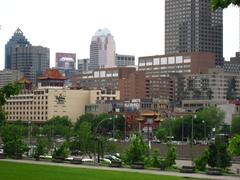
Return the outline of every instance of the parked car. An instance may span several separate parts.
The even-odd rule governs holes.
[[[105,155],[104,157],[105,159],[109,159],[111,161],[120,161],[122,160],[117,157],[113,155]]]

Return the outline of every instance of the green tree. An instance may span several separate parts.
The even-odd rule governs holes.
[[[217,160],[218,162],[217,158],[218,160],[217,153],[217,148],[215,144],[211,144],[209,147],[209,154],[208,165],[212,167],[217,167]]]
[[[196,169],[197,169],[201,171],[205,171],[207,163],[208,163],[209,155],[209,150],[207,149],[205,149],[202,155],[196,159],[195,160]]]
[[[3,109],[4,104],[5,104],[7,99],[11,97],[10,96],[19,94],[20,90],[20,88],[17,84],[13,84],[11,83],[1,88],[0,89],[0,128],[5,124],[6,118],[6,114]]]
[[[236,134],[240,133],[240,117],[235,117],[232,119],[231,132],[232,134]]]
[[[33,156],[36,160],[40,160],[40,156],[43,155],[47,154],[48,151],[47,146],[48,148],[48,143],[47,139],[46,139],[42,137],[38,137],[37,142],[36,149],[35,147]]]
[[[176,148],[171,146],[172,145],[169,145],[166,159],[168,166],[169,167],[170,167],[175,164],[176,164],[175,159],[176,161]]]
[[[67,144],[66,142],[62,144],[57,147],[54,148],[53,157],[52,155],[53,159],[63,159],[67,158],[69,154],[69,150],[68,143]]]
[[[240,135],[238,135],[240,134],[236,135],[232,138],[230,139],[229,144],[228,151],[234,156],[240,156]]]
[[[94,144],[94,140],[93,135],[91,129],[91,124],[87,121],[83,121],[79,126],[77,130],[75,130],[74,135],[74,139],[71,143],[71,150],[74,151],[79,151],[83,154],[87,154],[90,155],[93,151]]]
[[[75,131],[79,129],[81,124],[85,122],[89,123],[91,125],[91,129],[92,128],[95,122],[95,117],[94,115],[90,113],[85,113],[87,114],[84,114],[80,116],[79,117],[76,122],[74,128]]]
[[[219,144],[217,148],[218,150],[218,166],[216,166],[224,169],[231,166],[231,158],[232,160],[231,156],[227,150],[227,145],[225,144]]]
[[[157,149],[156,148],[153,152],[152,158],[151,161],[151,165],[154,167],[159,168],[160,164],[160,151]]]
[[[27,146],[24,142],[23,137],[23,135],[26,130],[23,125],[8,124],[2,127],[1,135],[4,146],[3,147],[4,151],[9,157],[13,157],[17,155],[21,155],[28,150]]]
[[[69,138],[70,138],[72,132],[71,131],[72,124],[70,118],[69,120],[68,116],[57,116],[53,117],[44,124],[42,132],[46,135],[49,137],[47,138],[58,136],[64,137],[68,139]]]
[[[166,142],[167,138],[167,132],[165,128],[163,128],[159,127],[156,132],[156,135],[157,139],[161,141],[162,142]]]
[[[138,162],[144,162],[144,160],[147,155],[148,150],[148,146],[144,142],[142,136],[141,136],[138,134],[137,133],[133,139],[132,143],[128,149],[127,148],[126,155],[126,161],[127,163],[132,164]]]
[[[216,128],[217,130],[218,131],[223,123],[225,116],[225,115],[224,111],[217,107],[212,107],[214,106],[207,108],[205,108],[201,111],[197,112],[197,119],[201,120],[198,122],[201,123],[202,123],[202,120],[204,120],[206,124],[207,135],[210,132],[212,128]],[[203,130],[202,127],[201,130]]]
[[[240,0],[212,0],[211,3],[213,10],[217,10],[218,8],[222,8],[222,9],[226,8],[231,4],[235,5],[240,6]]]
[[[227,145],[225,144],[219,143],[217,144],[211,144],[209,147],[209,154],[208,165],[212,167],[216,167],[225,169],[226,168],[230,166],[231,166],[231,157],[227,150]]]

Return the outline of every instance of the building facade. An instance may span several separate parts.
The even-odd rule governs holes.
[[[76,63],[76,54],[74,53],[56,53],[55,66],[57,68],[69,70],[75,70],[76,68],[75,69]]]
[[[31,46],[30,42],[27,39],[23,34],[23,32],[18,28],[14,33],[14,34],[11,38],[7,43],[5,46],[5,69],[12,69],[12,53],[14,48],[19,47],[24,47]]]
[[[40,46],[30,46],[26,47],[16,47],[16,48],[12,50],[12,65],[11,69],[21,71],[27,79],[31,81],[34,85],[36,85],[37,79],[38,76],[42,75],[42,74],[45,70],[49,68],[50,60],[50,52],[49,48],[44,47]]]
[[[209,68],[215,67],[215,55],[212,53],[177,53],[173,54],[161,55],[153,56],[139,57],[138,68],[139,71],[144,71],[146,75],[146,81],[147,79],[146,88],[146,98],[159,98],[163,100],[169,100],[172,108],[175,106],[180,105],[183,95],[183,80],[182,76],[185,74],[196,74],[207,73]]]
[[[92,38],[90,48],[90,63],[89,70],[93,70],[101,68],[114,67],[115,65],[115,42],[113,37],[108,29],[99,29]]]
[[[0,73],[0,88],[7,85],[7,84],[12,83],[13,83],[21,78],[22,78],[23,74],[24,73],[22,73],[18,70],[1,70]]]
[[[81,73],[87,72],[88,71],[89,63],[89,59],[78,59],[78,65],[77,63],[78,68],[78,72]]]
[[[239,74],[240,72],[240,52],[236,52],[236,56],[235,57],[231,57],[230,60],[231,61],[225,61],[223,67],[225,72],[234,73]]]
[[[129,66],[134,66],[135,64],[135,56],[131,55],[126,55],[116,54],[115,58],[115,62],[116,66],[120,67]]]
[[[117,67],[113,68],[110,68],[98,69],[90,73],[80,74],[81,75],[76,75],[73,80],[73,87],[75,88],[88,89],[100,89],[104,90],[108,92],[119,90],[120,92],[120,99],[123,100],[129,100],[133,98],[140,98],[145,97],[145,92],[146,90],[145,85],[146,81],[145,74],[144,72],[138,72],[137,73],[136,68],[130,67]]]
[[[139,57],[138,68],[139,71],[145,71],[147,79],[148,78],[168,77],[173,73],[186,74],[207,73],[209,68],[211,68],[215,67],[215,55],[212,53],[174,53],[176,54],[159,55],[153,56]]]
[[[184,99],[212,100],[228,100],[235,99],[240,96],[240,76],[239,74],[224,72],[224,69],[220,68],[209,69],[209,72],[206,74],[198,74],[184,75]]]
[[[7,121],[12,122],[20,120],[26,122],[30,121],[34,123],[43,123],[55,116],[63,116],[67,115],[72,121],[72,122],[76,122],[77,118],[81,115],[85,113],[85,106],[89,104],[95,104],[98,99],[105,99],[112,98],[110,99],[119,99],[119,92],[110,95],[108,94],[103,94],[101,90],[74,90],[57,87],[45,88],[47,87],[41,87],[34,90],[25,92],[26,93],[21,93],[8,99],[6,105],[4,105],[4,109],[7,113]]]
[[[210,0],[165,0],[165,53],[167,54],[171,53],[190,52],[211,52],[216,54],[216,64],[223,66],[223,14],[221,9],[217,10],[214,12],[212,11],[211,6]]]

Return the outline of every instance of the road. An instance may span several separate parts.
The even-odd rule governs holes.
[[[182,173],[165,171],[151,170],[141,170],[126,168],[113,168],[96,166],[82,165],[76,165],[65,163],[56,163],[40,161],[22,160],[3,159],[0,159],[0,161],[13,162],[19,163],[36,164],[42,165],[59,166],[63,167],[82,168],[93,169],[104,170],[119,171],[130,172],[134,172],[146,174],[163,175],[175,176],[182,177],[186,177],[203,179],[216,180],[239,180],[240,178],[240,176],[209,176],[211,175],[193,173],[193,174]],[[189,163],[189,161],[187,162],[176,162],[182,164]]]

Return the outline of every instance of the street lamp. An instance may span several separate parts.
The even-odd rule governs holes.
[[[182,139],[181,137],[182,141],[182,145],[183,144],[184,132],[184,120],[183,116],[180,116],[180,117],[182,120]]]
[[[127,132],[127,118],[124,114],[123,116],[124,120],[124,142],[126,140]]]
[[[100,125],[104,122],[108,120],[113,120],[113,133],[112,134],[114,139],[114,131],[115,127],[114,122],[115,124],[115,118],[113,117],[108,117],[104,119],[99,122],[96,126],[94,133],[95,140],[96,140],[100,139],[97,137],[97,131]],[[99,145],[98,143],[98,158],[97,159],[99,164],[100,161],[99,150],[100,152]],[[94,151],[94,162],[96,162],[95,156],[96,152],[96,144],[95,142]],[[118,115],[114,116],[117,117],[117,116]]]
[[[202,120],[202,122],[204,125],[204,137],[205,143],[207,141],[206,134],[206,121],[204,120]]]
[[[30,149],[30,150],[28,154],[30,157],[32,149],[31,146],[31,120],[28,120],[28,145]]]
[[[197,117],[197,115],[195,114],[193,115],[192,116],[192,121],[191,134],[191,153],[192,165],[192,167],[194,162],[193,157],[193,137],[194,139],[193,132],[194,134],[193,129],[194,131],[193,127],[194,123],[194,119],[198,118]]]

